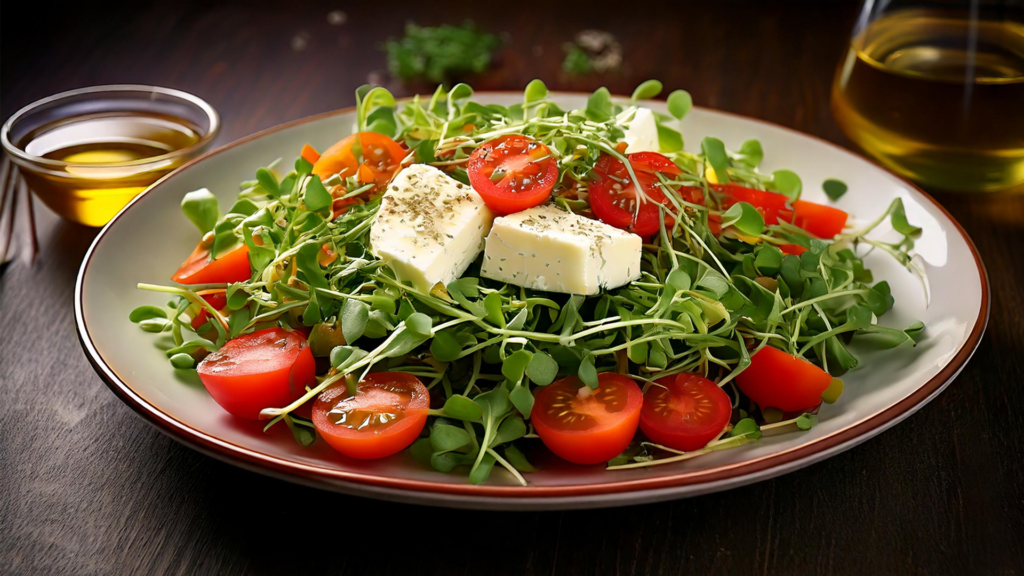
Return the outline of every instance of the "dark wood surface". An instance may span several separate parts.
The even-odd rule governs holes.
[[[277,573],[288,571],[363,574],[634,574],[947,574],[1024,573],[1024,329],[1024,267],[1024,196],[937,195],[974,238],[990,271],[994,299],[991,326],[973,360],[942,395],[902,424],[855,449],[793,474],[733,491],[681,501],[611,510],[504,514],[445,510],[377,502],[313,490],[241,470],[194,452],[157,432],[114,397],[86,362],[74,331],[72,296],[79,263],[96,231],[60,221],[37,203],[41,253],[34,265],[15,260],[0,278],[0,574]],[[831,78],[857,12],[856,3],[663,3],[569,6],[564,1],[533,5],[463,2],[457,13],[392,3],[231,3],[206,2],[139,3],[68,10],[39,4],[28,18],[3,4],[0,117],[48,94],[80,86],[124,82],[158,84],[190,91],[210,101],[224,116],[221,144],[281,122],[353,104],[353,88],[381,74],[385,60],[377,45],[410,19],[429,24],[473,19],[489,30],[508,33],[500,67],[474,80],[479,89],[518,89],[537,76],[553,89],[590,90],[603,84],[622,94],[647,77],[661,78],[668,89],[686,87],[697,103],[782,124],[848,146],[827,108]],[[611,30],[621,39],[629,66],[619,75],[573,79],[560,73],[561,45],[573,32],[590,26]],[[338,8],[347,12],[345,25],[329,25],[326,14]]]

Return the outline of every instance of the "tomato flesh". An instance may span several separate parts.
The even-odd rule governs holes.
[[[821,238],[831,239],[842,232],[848,219],[848,214],[840,209],[829,206],[801,200],[796,200],[794,204],[794,214],[791,223]]]
[[[721,434],[730,421],[732,410],[731,402],[728,396],[717,384],[697,374],[683,373],[676,376],[670,376],[657,380],[657,386],[651,386],[645,394],[640,417],[640,428],[649,439],[656,443],[681,451],[699,450]]]
[[[395,454],[410,445],[420,434],[426,422],[429,405],[429,392],[419,379],[410,374],[402,372],[382,372],[367,375],[358,385],[356,395],[350,395],[344,383],[339,382],[323,391],[314,403],[312,419],[317,431],[336,450],[346,456],[358,459],[378,459]]]
[[[831,375],[808,361],[796,357],[776,348],[766,346],[751,357],[751,364],[737,376],[736,381],[741,391],[749,397],[762,408],[773,407],[788,412],[799,411],[816,406],[820,403],[822,394],[832,381]]]
[[[671,175],[681,174],[681,170],[665,156],[650,151],[628,155],[628,159],[639,183],[648,201],[642,203],[635,184],[624,163],[609,155],[602,156],[591,173],[595,179],[588,187],[590,206],[596,216],[604,222],[615,227],[627,230],[641,236],[649,236],[658,232],[660,228],[660,205],[672,207],[660,187],[657,173],[662,172]],[[670,216],[665,216],[666,225],[671,226],[674,222]]]
[[[222,254],[215,259],[210,259],[210,250],[201,241],[187,259],[171,277],[172,281],[182,284],[190,285],[212,283],[230,283],[246,281],[250,279],[251,272],[248,256],[248,247],[244,244],[240,244],[232,250]]]
[[[226,291],[222,289],[216,289],[212,290],[200,291],[196,293],[214,308],[220,310],[226,307]],[[193,330],[197,330],[203,326],[208,320],[208,313],[205,308],[201,308],[194,318],[191,320],[190,325]]]
[[[371,132],[359,132],[345,138],[333,145],[321,154],[313,166],[312,173],[323,180],[337,173],[342,178],[357,176],[361,184],[373,183],[378,191],[384,187],[401,167],[401,163],[408,154],[403,147],[388,136]],[[357,158],[355,153],[356,143],[361,150],[361,158]]]
[[[634,381],[622,375],[611,373],[603,373],[598,376],[599,384],[597,390],[591,390],[575,376],[563,379],[541,388],[536,394],[535,403],[531,413],[531,422],[544,444],[559,457],[576,464],[595,464],[607,461],[622,453],[632,441],[638,426],[643,395]]]
[[[471,185],[491,210],[500,215],[511,214],[540,204],[548,198],[558,179],[558,166],[547,146],[526,136],[513,134],[500,137],[478,146],[469,157],[467,168]]]
[[[270,407],[284,407],[305,394],[307,385],[315,384],[315,361],[302,334],[276,327],[244,335],[229,341],[219,350],[208,355],[197,368],[200,379],[215,401],[231,414],[243,418],[257,420],[262,409]]]
[[[682,171],[679,167],[667,157],[657,152],[639,152],[628,155],[628,159],[635,171],[641,171],[649,173],[663,173],[671,175],[681,175]]]

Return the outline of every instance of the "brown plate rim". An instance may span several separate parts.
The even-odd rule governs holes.
[[[780,125],[739,114],[702,107],[698,108],[763,124],[808,137],[850,155],[864,159],[898,179],[935,205],[953,224],[968,246],[977,266],[982,292],[980,312],[971,333],[953,358],[932,378],[907,397],[879,413],[810,443],[746,462],[696,471],[687,471],[650,478],[625,480],[596,484],[555,486],[501,486],[446,483],[365,474],[291,461],[269,455],[220,439],[176,419],[139,395],[106,364],[94,346],[84,319],[83,282],[94,252],[110,227],[138,202],[179,172],[237,146],[282,130],[354,111],[353,106],[280,124],[242,138],[193,159],[159,180],[123,208],[98,234],[83,259],[76,283],[75,310],[77,334],[89,361],[107,385],[119,398],[161,431],[191,447],[244,467],[302,483],[323,487],[349,486],[352,490],[373,495],[382,491],[426,498],[448,495],[482,500],[571,499],[687,487],[708,486],[717,482],[734,484],[767,471],[804,460],[879,433],[928,401],[957,375],[979,345],[990,316],[990,289],[987,271],[975,244],[960,224],[941,204],[913,183],[857,153],[815,136]],[[515,94],[507,91],[483,91],[476,94],[492,95]],[[554,95],[586,95],[578,92],[558,91]]]

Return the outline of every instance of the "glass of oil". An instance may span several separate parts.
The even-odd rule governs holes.
[[[5,152],[18,167],[27,184],[46,205],[64,218],[90,226],[102,226],[130,201],[160,178],[208,148],[219,131],[220,118],[211,106],[196,96],[168,88],[131,85],[115,85],[84,88],[58,94],[38,101],[18,111],[3,125],[0,137]]]
[[[904,176],[932,188],[957,191],[996,191],[1024,184],[1024,3],[1017,1],[914,2],[865,0],[848,52],[839,65],[832,90],[832,107],[836,120],[848,137],[886,166]]]

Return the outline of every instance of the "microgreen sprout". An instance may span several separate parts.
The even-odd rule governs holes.
[[[668,95],[667,115],[657,115],[660,141],[679,144],[662,148],[682,174],[658,174],[657,187],[663,194],[660,231],[644,242],[640,279],[594,296],[566,295],[528,289],[478,277],[473,273],[425,292],[405,284],[373,254],[368,233],[381,204],[371,185],[340,174],[321,179],[302,158],[286,174],[275,164],[257,170],[254,179],[241,183],[240,199],[223,215],[214,196],[204,189],[186,195],[181,210],[209,240],[214,254],[244,242],[252,268],[251,280],[236,283],[187,286],[137,285],[141,289],[173,296],[168,308],[141,305],[128,316],[145,331],[171,334],[170,364],[188,370],[231,338],[266,327],[311,328],[311,345],[331,368],[288,406],[268,406],[261,412],[269,427],[284,422],[300,445],[315,442],[314,426],[293,412],[332,385],[354,387],[367,373],[394,370],[420,377],[436,399],[424,437],[410,448],[417,459],[441,471],[462,470],[472,483],[484,482],[496,467],[524,486],[534,468],[519,449],[534,440],[529,423],[536,389],[572,375],[594,390],[603,371],[626,374],[646,388],[662,377],[688,372],[704,373],[729,392],[743,417],[699,451],[683,452],[651,443],[637,444],[610,464],[609,470],[669,464],[755,441],[763,434],[810,429],[817,417],[807,414],[782,422],[769,410],[748,414],[734,382],[762,347],[773,346],[817,364],[836,377],[857,367],[858,359],[847,348],[851,340],[886,347],[915,344],[925,328],[917,323],[902,331],[877,324],[894,303],[887,283],[875,281],[865,266],[863,247],[889,254],[910,270],[924,272],[910,250],[921,230],[910,223],[898,199],[876,220],[826,241],[790,223],[771,220],[748,202],[727,203],[720,187],[725,183],[783,193],[789,205],[802,194],[801,178],[789,170],[758,172],[765,153],[758,140],[746,140],[734,151],[716,137],[703,138],[698,154],[683,151],[681,134],[666,124],[684,119],[693,106],[689,93],[677,89]],[[589,215],[587,196],[596,163],[604,154],[622,161],[628,173],[621,184],[636,184],[637,206],[652,201],[619,144],[637,103],[662,93],[660,81],[640,84],[629,101],[616,100],[604,87],[594,92],[583,109],[562,110],[540,80],[529,83],[520,102],[507,106],[477,103],[464,83],[400,105],[385,88],[361,87],[356,96],[359,129],[392,135],[411,150],[403,162],[430,163],[466,185],[466,163],[474,148],[503,134],[524,134],[547,145],[561,172],[554,190],[555,204]],[[218,310],[199,294],[207,290],[224,290],[227,306]],[[413,72],[431,77],[447,72],[449,64],[428,62]],[[822,186],[834,200],[847,190],[845,184],[830,178]],[[888,220],[898,238],[884,240],[868,235]],[[827,391],[827,401],[835,401],[844,389],[837,377]],[[406,45],[390,45],[400,70]],[[338,213],[331,207],[339,198],[357,201]],[[440,38],[411,27],[421,41]]]

